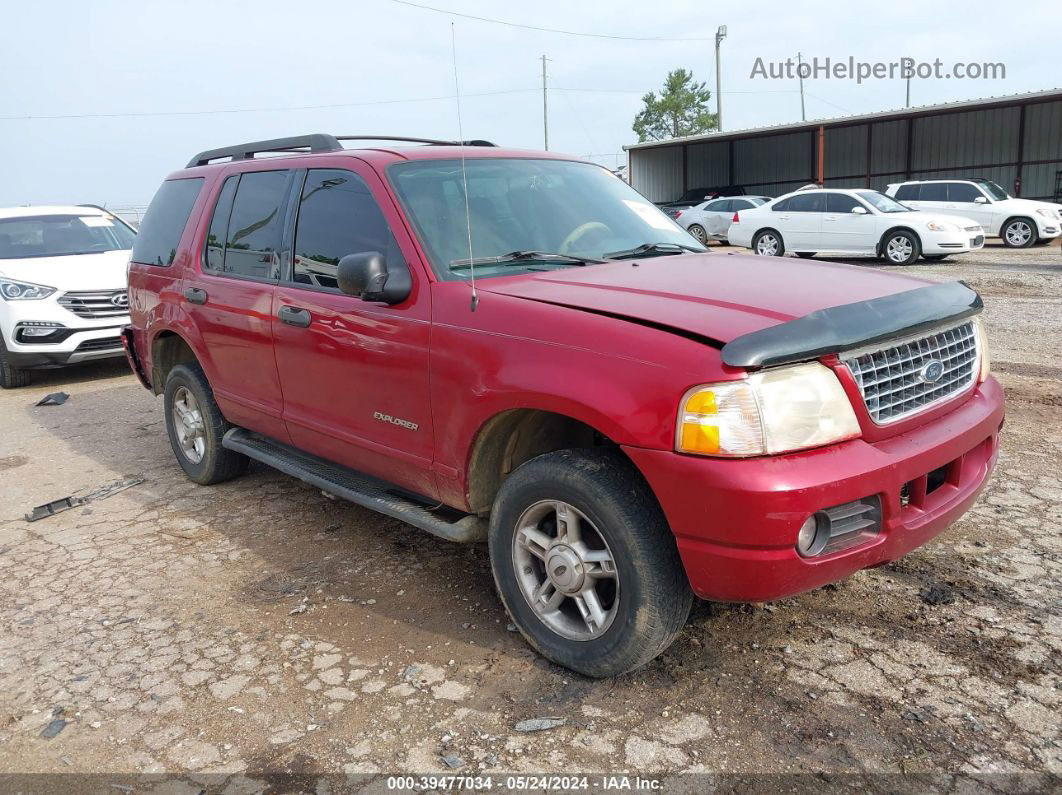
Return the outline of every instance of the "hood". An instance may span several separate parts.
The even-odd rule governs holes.
[[[843,264],[736,254],[686,254],[607,263],[544,273],[525,274],[479,282],[478,290],[558,305],[634,321],[724,344],[739,336],[790,321],[821,309],[877,298],[926,286],[925,280]]]
[[[89,290],[114,290],[125,289],[127,284],[127,266],[130,254],[127,249],[105,252],[69,256],[28,258],[24,259],[0,259],[0,276],[55,288],[59,292]]]
[[[952,223],[964,228],[970,226],[983,226],[977,221],[968,217],[929,210],[910,210],[912,211],[882,214],[882,217],[900,220],[907,220],[913,224],[926,223],[932,221]]]
[[[1029,199],[1011,198],[1002,203],[1008,212],[1013,212],[1034,213],[1040,209],[1045,209],[1058,212],[1060,205],[1049,202],[1039,201]]]

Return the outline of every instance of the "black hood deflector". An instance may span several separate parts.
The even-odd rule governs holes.
[[[736,367],[763,367],[808,360],[872,344],[892,338],[914,334],[977,314],[984,308],[980,296],[962,281],[928,286],[869,300],[823,309],[788,322],[738,337],[722,347],[722,358],[725,364]]]

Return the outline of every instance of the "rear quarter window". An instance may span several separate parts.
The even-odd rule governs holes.
[[[131,261],[144,264],[163,266],[172,265],[182,235],[189,219],[191,211],[202,187],[204,178],[194,178],[168,180],[163,183],[149,205],[139,229],[131,254]]]
[[[900,186],[897,191],[894,198],[899,201],[917,201],[919,198],[919,194],[920,184],[906,184]]]

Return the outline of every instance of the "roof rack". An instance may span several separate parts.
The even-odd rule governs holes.
[[[335,136],[328,134],[311,134],[306,135],[252,142],[200,152],[188,162],[187,168],[207,165],[212,161],[227,158],[233,161],[251,159],[257,154],[272,152],[295,152],[306,149],[311,153],[335,152],[344,149],[340,141],[369,140],[392,141],[454,146],[496,146],[491,142],[479,139],[456,141],[385,135]]]

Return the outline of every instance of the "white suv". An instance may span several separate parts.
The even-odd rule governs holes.
[[[954,213],[974,219],[985,229],[987,236],[1002,238],[1005,246],[1023,248],[1058,237],[1062,232],[1062,218],[1058,205],[1049,203],[1012,197],[996,183],[982,179],[911,181],[887,185],[886,193],[914,209]]]
[[[29,370],[52,367],[123,355],[120,327],[129,323],[126,269],[136,232],[129,225],[102,209],[88,206],[49,206],[0,209],[0,387],[11,388],[29,384]]]

